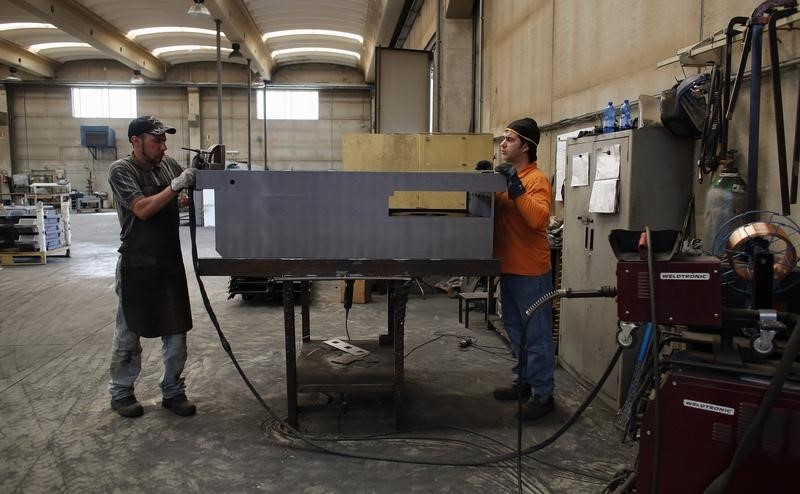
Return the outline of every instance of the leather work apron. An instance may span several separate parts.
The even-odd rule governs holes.
[[[134,219],[131,232],[120,249],[121,257],[121,301],[128,328],[140,336],[149,338],[184,333],[192,329],[192,322],[187,283],[181,251],[178,227],[179,213],[177,200],[173,200],[151,218],[145,221]],[[141,188],[146,197],[159,193],[164,189],[163,185],[146,185]]]

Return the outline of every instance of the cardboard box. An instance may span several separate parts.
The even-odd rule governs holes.
[[[372,280],[355,280],[353,287],[353,304],[363,304],[371,302],[371,296]],[[345,281],[338,281],[337,283],[339,294],[339,299],[340,303],[344,303],[344,299]]]

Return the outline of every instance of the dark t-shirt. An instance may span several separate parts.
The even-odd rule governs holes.
[[[133,223],[136,218],[131,209],[131,205],[137,196],[145,196],[141,188],[150,185],[162,188],[167,187],[174,178],[181,174],[183,170],[173,158],[165,155],[160,164],[147,171],[137,166],[132,155],[129,155],[112,163],[109,170],[109,183],[111,187],[117,212],[121,227],[120,237],[123,244],[131,231]]]

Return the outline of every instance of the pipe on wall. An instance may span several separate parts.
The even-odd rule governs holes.
[[[443,54],[442,48],[441,25],[442,27],[441,18],[442,3],[441,0],[436,0],[436,22],[435,45],[436,49],[435,56],[435,89],[434,108],[435,114],[434,123],[435,121],[434,130],[436,132],[441,132],[440,121],[441,73],[442,56]]]
[[[247,81],[247,161],[247,169],[251,171],[252,155],[252,150],[251,113],[251,104],[252,90],[251,86],[252,82],[251,77],[252,74],[251,69],[251,59],[247,58],[247,72],[248,76]]]
[[[266,88],[267,84],[264,80],[263,96],[262,101],[263,105],[263,134],[264,156],[264,169],[269,171],[268,162],[268,152],[267,129],[267,99]]]
[[[217,144],[223,145],[222,116],[222,73],[221,50],[221,20],[215,18],[216,28],[216,54],[217,56],[216,60],[217,78],[217,108],[218,140]],[[222,156],[223,164],[224,166],[225,156]]]

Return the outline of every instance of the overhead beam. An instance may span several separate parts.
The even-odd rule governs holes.
[[[78,39],[91,45],[98,50],[132,69],[139,69],[144,76],[152,79],[161,80],[165,79],[167,64],[153,55],[143,47],[131,40],[113,26],[74,0],[60,0],[56,2],[49,0],[8,0],[13,4],[38,17],[44,21],[52,24],[64,32]]]
[[[15,44],[0,39],[0,62],[10,66],[17,67],[26,72],[40,77],[51,78],[55,77],[55,71],[57,64],[50,60],[29,51]]]
[[[261,38],[262,34],[258,28],[249,12],[240,0],[206,0],[205,4],[214,18],[221,21],[221,28],[230,42],[240,42],[240,49],[244,56],[251,60],[251,67],[261,75],[264,80],[270,80],[274,64],[269,51]]]
[[[371,0],[368,8],[366,24],[367,28],[364,37],[364,45],[360,63],[366,82],[374,82],[375,76],[375,47],[389,47],[391,38],[403,10],[405,0]]]

